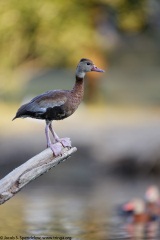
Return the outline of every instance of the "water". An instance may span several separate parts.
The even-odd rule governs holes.
[[[11,235],[15,236],[19,233],[18,235],[25,236],[48,236],[57,237],[55,236],[71,237],[74,239],[99,239],[98,235],[99,236],[103,234],[106,235],[107,231],[108,230],[104,230],[102,223],[103,222],[102,218],[101,213],[96,210],[88,201],[87,197],[78,197],[74,196],[70,197],[62,197],[46,196],[42,194],[32,194],[32,196],[20,195],[15,198],[1,207],[2,209],[0,217],[1,224],[0,225],[0,236],[11,236]],[[101,218],[101,221],[97,220]]]
[[[135,224],[127,223],[117,214],[116,209],[117,204],[129,199],[131,197],[137,195],[142,196],[148,184],[148,181],[143,181],[135,180],[134,185],[138,187],[133,190],[133,181],[119,180],[114,177],[99,181],[92,188],[80,189],[76,188],[71,191],[62,187],[57,189],[43,186],[40,186],[32,188],[28,187],[20,193],[1,206],[0,217],[0,239],[7,239],[6,237],[13,239],[34,239],[39,236],[41,240],[45,237],[51,237],[48,239],[101,240],[129,239],[134,240],[141,239],[160,240],[160,229],[158,221],[146,225],[142,224]]]

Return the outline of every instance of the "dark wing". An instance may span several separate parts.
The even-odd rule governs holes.
[[[66,90],[57,90],[53,91],[49,91],[37,96],[30,101],[30,102],[23,105],[19,108],[17,112],[15,118],[14,116],[13,120],[17,118],[24,117],[34,117],[35,113],[38,114],[44,114],[48,108],[51,108],[60,106],[64,104],[67,100],[68,91]]]

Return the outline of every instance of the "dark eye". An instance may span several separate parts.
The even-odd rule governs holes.
[[[87,65],[91,65],[92,64],[88,62]]]

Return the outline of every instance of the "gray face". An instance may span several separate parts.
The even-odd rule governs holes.
[[[84,77],[87,72],[95,71],[98,72],[104,72],[104,70],[100,69],[95,66],[91,60],[87,59],[83,59],[85,58],[81,59],[77,67],[76,74],[78,76],[82,78]]]
[[[92,61],[88,59],[81,59],[81,60],[78,65],[77,68],[78,72],[82,72],[80,73],[84,72],[84,73],[92,71],[92,69],[94,65]]]

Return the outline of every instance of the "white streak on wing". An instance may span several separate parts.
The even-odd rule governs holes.
[[[45,101],[45,107],[44,108],[42,107],[39,109],[43,109],[41,110],[48,108],[53,108],[57,106],[57,107],[62,105],[66,102],[64,100],[62,101],[56,102],[52,102],[46,103]]]
[[[53,108],[57,106],[58,107],[64,104],[66,102],[64,101],[60,101],[56,103],[54,104],[55,103],[51,103],[45,104],[45,107],[42,107],[32,108],[33,113],[34,112],[38,112],[45,113],[47,108]]]
[[[41,113],[42,112],[45,112],[46,110],[46,108],[40,108]]]

